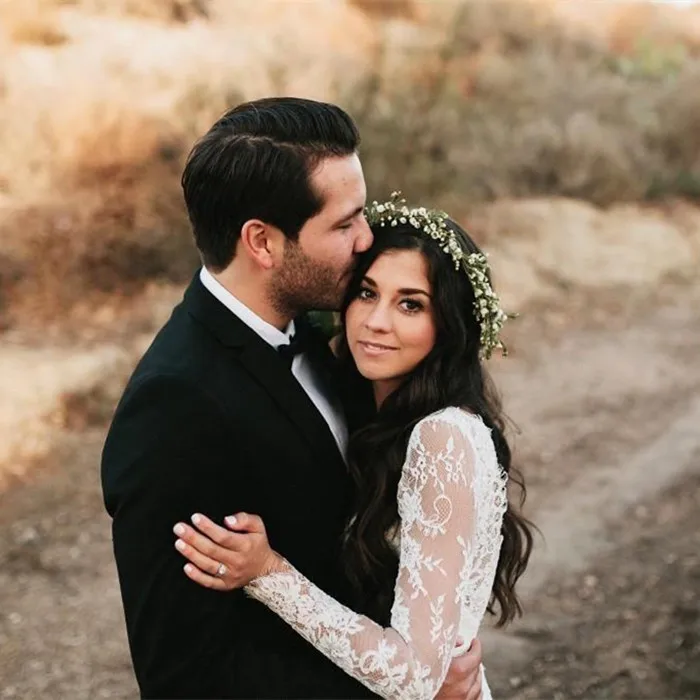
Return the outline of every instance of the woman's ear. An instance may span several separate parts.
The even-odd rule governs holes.
[[[245,222],[242,228],[239,245],[249,258],[262,269],[268,270],[280,264],[284,253],[285,236],[278,228],[257,219],[253,219]]]

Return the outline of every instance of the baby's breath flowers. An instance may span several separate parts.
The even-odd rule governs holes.
[[[389,200],[382,203],[374,202],[366,208],[365,215],[370,226],[391,227],[407,224],[429,236],[437,242],[443,251],[450,256],[457,270],[461,268],[466,272],[474,291],[474,310],[481,327],[480,343],[482,355],[488,359],[496,348],[501,349],[504,356],[508,353],[500,338],[500,333],[504,323],[510,316],[501,309],[500,302],[489,281],[489,268],[486,256],[480,253],[468,253],[463,250],[455,234],[448,226],[448,214],[439,210],[430,210],[423,207],[408,207],[399,192],[393,192]]]

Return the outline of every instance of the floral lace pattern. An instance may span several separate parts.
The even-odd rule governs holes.
[[[398,490],[398,506],[400,518],[399,567],[390,627],[384,628],[335,601],[287,563],[285,570],[256,579],[246,587],[247,594],[265,604],[344,671],[384,698],[434,698],[444,681],[459,634],[469,644],[476,635],[489,601],[502,540],[501,525],[506,506],[506,477],[499,466],[490,432],[480,418],[453,406],[424,418],[412,430]],[[486,686],[483,697],[491,697]]]

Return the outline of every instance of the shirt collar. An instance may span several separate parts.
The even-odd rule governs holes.
[[[200,273],[200,279],[204,287],[219,301],[235,315],[269,344],[275,348],[289,343],[295,331],[294,320],[290,322],[284,332],[264,320],[227,290],[206,268],[202,267]]]

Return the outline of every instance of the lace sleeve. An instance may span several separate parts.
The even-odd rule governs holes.
[[[246,587],[246,593],[262,602],[347,673],[384,698],[434,698],[444,681],[460,625],[460,591],[469,575],[468,564],[475,525],[474,472],[475,454],[468,438],[454,423],[430,416],[418,424],[412,432],[398,490],[398,502],[401,525],[400,561],[390,628],[383,628],[368,618],[357,614],[324,593],[287,562],[286,570],[256,579]]]

